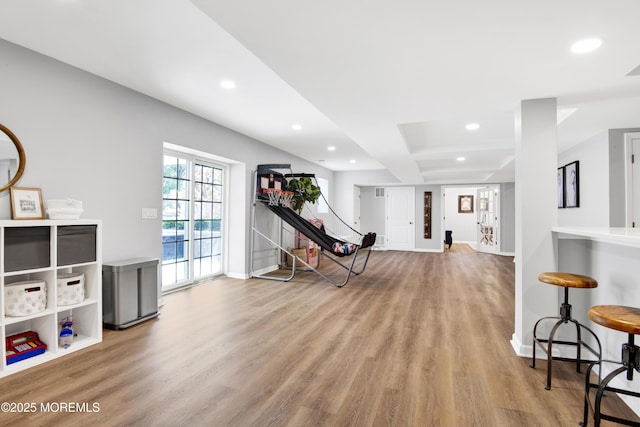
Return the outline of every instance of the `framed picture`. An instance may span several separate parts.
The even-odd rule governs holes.
[[[474,203],[474,196],[472,195],[459,195],[458,198],[458,213],[473,213],[474,211],[474,207],[473,209]]]
[[[557,169],[558,198],[558,208],[565,208],[565,167],[561,167]]]
[[[564,166],[565,172],[565,207],[570,208],[579,207],[579,161],[575,161]]]
[[[11,187],[10,192],[12,216],[13,219],[45,219],[45,213],[43,208],[42,193],[40,188],[21,188]]]

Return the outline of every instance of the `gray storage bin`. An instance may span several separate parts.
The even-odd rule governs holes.
[[[4,271],[8,272],[49,267],[51,262],[50,247],[50,227],[44,226],[40,227],[9,227],[5,228],[4,246],[4,260],[5,264]]]
[[[74,225],[70,226],[59,226],[57,229],[57,265],[59,266],[76,264],[96,261],[96,234],[97,226],[93,225]]]
[[[158,284],[157,273],[159,260],[151,258],[136,258],[103,264],[102,274],[103,282],[103,323],[106,328],[113,329],[123,329],[154,317],[158,316]]]

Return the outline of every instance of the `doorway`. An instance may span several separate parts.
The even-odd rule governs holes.
[[[482,252],[493,253],[498,253],[499,223],[499,186],[489,186],[482,188],[478,188],[477,193],[478,214],[477,219],[477,250]]]
[[[165,152],[163,163],[163,204],[162,227],[162,287],[164,291],[191,284],[194,280],[217,275],[222,273],[222,251],[223,189],[225,170],[224,166],[195,159],[181,153]]]
[[[452,230],[453,244],[467,244],[473,249],[478,251],[497,254],[501,253],[499,237],[500,223],[500,208],[499,204],[500,188],[499,184],[482,185],[478,184],[472,185],[454,185],[442,187],[442,235],[444,236],[446,230]],[[470,206],[466,206],[463,202],[470,202]]]
[[[640,133],[629,133],[625,134],[625,158],[626,186],[625,209],[626,213],[625,218],[626,227],[634,228],[639,224],[640,216],[640,169],[635,161],[636,156],[640,156]]]

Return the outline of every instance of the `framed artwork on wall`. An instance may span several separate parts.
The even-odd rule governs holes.
[[[558,208],[565,208],[565,167],[560,167],[557,171],[558,196]]]
[[[41,188],[23,188],[11,187],[10,191],[12,218],[15,219],[45,219],[45,213],[43,207]]]
[[[564,166],[565,172],[565,207],[570,208],[579,207],[579,161],[575,161]]]
[[[425,190],[424,195],[424,239],[431,239],[432,237],[431,229],[432,219],[432,211],[431,213],[432,205],[432,192],[426,192]]]
[[[472,195],[459,195],[458,198],[458,213],[473,213],[474,211],[474,196]]]

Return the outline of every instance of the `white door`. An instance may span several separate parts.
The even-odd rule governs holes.
[[[411,187],[386,188],[386,200],[385,204],[386,218],[385,224],[386,248],[392,250],[413,250],[415,247],[415,189]]]
[[[478,188],[477,193],[477,250],[483,252],[494,253],[498,253],[498,237],[499,211],[498,207],[499,193],[499,186],[489,186],[482,188]]]
[[[627,178],[626,223],[627,227],[640,227],[640,168],[638,165],[640,162],[640,133],[630,133],[625,135],[626,152]]]

